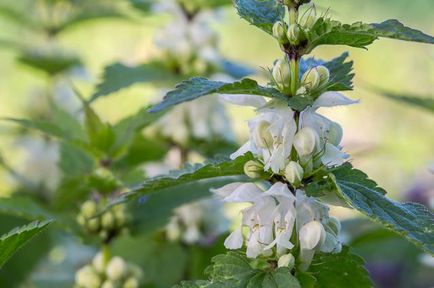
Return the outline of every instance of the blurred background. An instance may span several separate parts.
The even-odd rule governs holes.
[[[434,113],[389,100],[372,91],[372,87],[402,94],[432,96],[434,83],[434,49],[428,45],[381,39],[370,46],[368,50],[337,47],[320,47],[313,56],[323,59],[331,59],[346,51],[350,51],[350,57],[355,63],[355,89],[347,95],[355,99],[360,99],[362,103],[350,107],[326,109],[322,113],[344,126],[344,148],[351,155],[354,166],[364,171],[381,186],[390,192],[389,197],[402,201],[418,201],[432,208],[434,204],[434,176],[431,172],[434,168]],[[61,47],[66,55],[77,55],[84,66],[71,72],[69,78],[87,98],[91,95],[102,74],[104,67],[115,62],[130,64],[140,63],[152,58],[159,52],[154,43],[156,29],[170,20],[170,16],[157,14],[144,16],[139,12],[134,10],[124,1],[110,1],[122,15],[111,15],[107,18],[78,24],[56,36],[56,47]],[[432,274],[434,267],[433,259],[421,253],[410,244],[383,230],[368,229],[370,233],[362,233],[365,223],[347,210],[337,209],[334,213],[342,219],[349,219],[347,232],[356,251],[368,260],[368,268],[380,287],[432,287],[434,280]],[[11,13],[0,11],[0,102],[0,117],[26,118],[41,103],[40,96],[51,84],[48,75],[16,60],[20,55],[15,48],[17,44],[25,44],[30,48],[42,45],[48,40],[23,20],[10,21]],[[367,0],[363,1],[353,0],[338,1],[318,0],[317,5],[322,11],[330,7],[329,13],[335,18],[349,24],[359,20],[369,23],[395,18],[412,27],[434,35],[434,0]],[[218,11],[212,26],[218,32],[220,51],[226,57],[252,67],[271,67],[274,60],[280,57],[281,53],[276,43],[267,35],[239,18],[231,6]],[[138,84],[108,97],[101,98],[92,105],[103,120],[116,121],[139,110],[150,103],[157,93],[153,86]],[[38,163],[26,163],[26,154],[41,152],[37,149],[30,151],[24,140],[17,141],[14,136],[15,127],[7,123],[0,123],[0,151],[9,164],[26,174],[38,172],[44,164],[44,158]],[[253,116],[252,109],[228,106],[238,142],[243,144],[247,137],[246,120]],[[16,184],[7,169],[0,168],[0,196],[10,195]],[[29,19],[34,12],[30,8],[30,1],[0,0],[0,6],[28,8]],[[74,107],[76,99],[67,95],[63,98],[66,107]],[[56,91],[65,94],[60,83]],[[405,278],[402,273],[414,275]]]

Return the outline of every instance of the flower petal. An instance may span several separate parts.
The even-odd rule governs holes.
[[[332,91],[328,91],[320,95],[315,101],[312,106],[312,108],[316,110],[317,109],[321,107],[331,107],[345,105],[349,105],[359,103],[359,101],[350,99],[340,93]]]
[[[240,228],[238,228],[229,235],[226,239],[224,243],[224,245],[227,249],[232,250],[240,249],[242,247],[244,239],[243,238],[242,229]]]

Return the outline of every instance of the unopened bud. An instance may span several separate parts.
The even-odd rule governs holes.
[[[309,30],[313,27],[316,21],[316,9],[314,5],[312,5],[301,19],[300,22],[300,24],[304,29]]]
[[[85,266],[76,272],[75,279],[76,284],[80,287],[100,287],[102,281],[97,272],[90,265],[86,265],[88,266]]]
[[[112,229],[115,225],[115,218],[112,212],[111,211],[107,211],[109,212],[106,212],[102,215],[101,222],[102,227],[109,230],[110,229]]]
[[[284,44],[288,42],[287,38],[286,37],[286,25],[284,22],[280,21],[277,22],[273,24],[273,36],[278,40],[280,44]]]
[[[276,84],[280,90],[284,90],[290,87],[291,76],[290,67],[290,63],[285,59],[279,59],[275,64],[273,68],[272,75],[274,80]]]
[[[260,178],[264,170],[263,164],[257,161],[251,160],[247,162],[246,162],[244,166],[244,173],[249,177],[253,179]]]
[[[84,202],[81,207],[81,214],[86,218],[90,218],[94,216],[97,212],[97,205],[95,201],[89,200],[85,202]]]
[[[100,228],[100,222],[98,218],[94,218],[89,220],[88,219],[87,225],[87,229],[88,227],[89,231],[94,232],[98,231]]]
[[[108,264],[106,269],[106,273],[108,278],[115,281],[120,279],[125,276],[125,275],[127,271],[127,265],[124,260],[121,257],[117,256],[112,258]]]
[[[307,224],[303,225],[299,232],[299,236],[300,244],[301,248],[304,249],[311,250],[319,248],[324,242],[326,238],[326,232],[322,224],[318,221],[314,220],[315,221],[308,222]]]
[[[279,258],[278,262],[278,266],[279,268],[283,267],[287,267],[291,270],[293,268],[295,264],[295,260],[294,256],[290,253],[283,255]]]
[[[302,180],[304,175],[304,173],[303,169],[300,165],[300,164],[294,161],[290,161],[292,162],[289,162],[285,169],[285,176],[288,181],[292,184],[298,185]]]
[[[268,148],[272,146],[274,141],[273,137],[269,130],[270,124],[266,121],[260,121],[256,126],[254,130],[254,137],[255,143],[258,147],[263,148]]]
[[[291,25],[290,25],[288,30],[287,33],[287,37],[291,45],[295,45],[299,44],[300,40],[300,30],[297,24],[293,24]]]
[[[104,257],[102,253],[100,252],[93,258],[92,263],[92,264],[95,270],[100,273],[103,273],[105,269]]]
[[[139,281],[135,278],[131,278],[133,277],[129,278],[125,281],[125,282],[122,288],[138,288],[139,286]]]
[[[124,225],[127,221],[127,218],[126,213],[123,206],[119,205],[115,206],[114,207],[112,213],[114,214],[116,225],[120,226]]]
[[[320,85],[323,85],[329,82],[330,77],[330,73],[328,69],[324,66],[319,66],[315,67],[320,76]]]
[[[294,138],[294,144],[293,144],[299,156],[306,156],[312,154],[319,140],[319,137],[316,131],[312,128],[308,127],[305,127],[300,130],[297,133]]]
[[[311,90],[316,88],[320,85],[321,81],[321,78],[319,73],[315,66],[314,67],[305,72],[302,77],[301,81],[302,85],[306,87],[306,89]]]
[[[106,280],[101,287],[102,288],[115,288],[119,286],[115,286],[115,285],[112,281],[108,280]]]

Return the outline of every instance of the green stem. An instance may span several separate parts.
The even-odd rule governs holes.
[[[291,78],[291,96],[295,96],[298,88],[299,76],[299,59],[295,58],[296,59],[290,59]]]
[[[102,246],[102,250],[103,256],[104,266],[107,266],[110,260],[111,256],[111,254],[110,249],[108,244],[103,244]]]

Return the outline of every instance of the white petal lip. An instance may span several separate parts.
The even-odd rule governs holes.
[[[227,197],[240,186],[244,184],[245,183],[239,182],[233,182],[235,183],[231,183],[219,188],[215,189],[210,189],[210,191],[222,199]]]
[[[230,155],[230,159],[233,160],[243,155],[244,155],[249,152],[252,151],[251,146],[251,142],[249,141],[243,145],[235,152]]]
[[[249,106],[257,108],[263,107],[266,103],[266,101],[263,97],[259,96],[251,95],[246,95],[242,94],[238,95],[230,94],[222,94],[218,96],[224,101],[233,104],[243,106]]]
[[[324,154],[321,156],[321,160],[324,165],[329,166],[339,166],[346,162],[347,157],[348,159],[348,154],[347,154],[343,152],[335,146],[329,143],[326,143],[325,148]]]
[[[258,186],[253,183],[244,183],[236,188],[232,193],[223,199],[223,201],[228,202],[238,203],[249,202],[255,202],[263,193],[263,192]]]
[[[224,243],[224,245],[227,249],[232,250],[240,249],[242,246],[244,241],[243,237],[242,230],[241,228],[238,228],[229,235],[226,239]]]
[[[340,93],[331,91],[329,91],[322,94],[316,99],[312,105],[312,108],[316,110],[317,109],[321,107],[332,107],[336,106],[349,105],[359,103],[359,101],[350,99]]]
[[[306,224],[300,229],[299,234],[300,245],[302,249],[306,249],[311,250],[315,249],[318,245],[322,244],[321,242],[324,240],[325,236],[325,231],[323,225],[319,222],[314,220]]]

